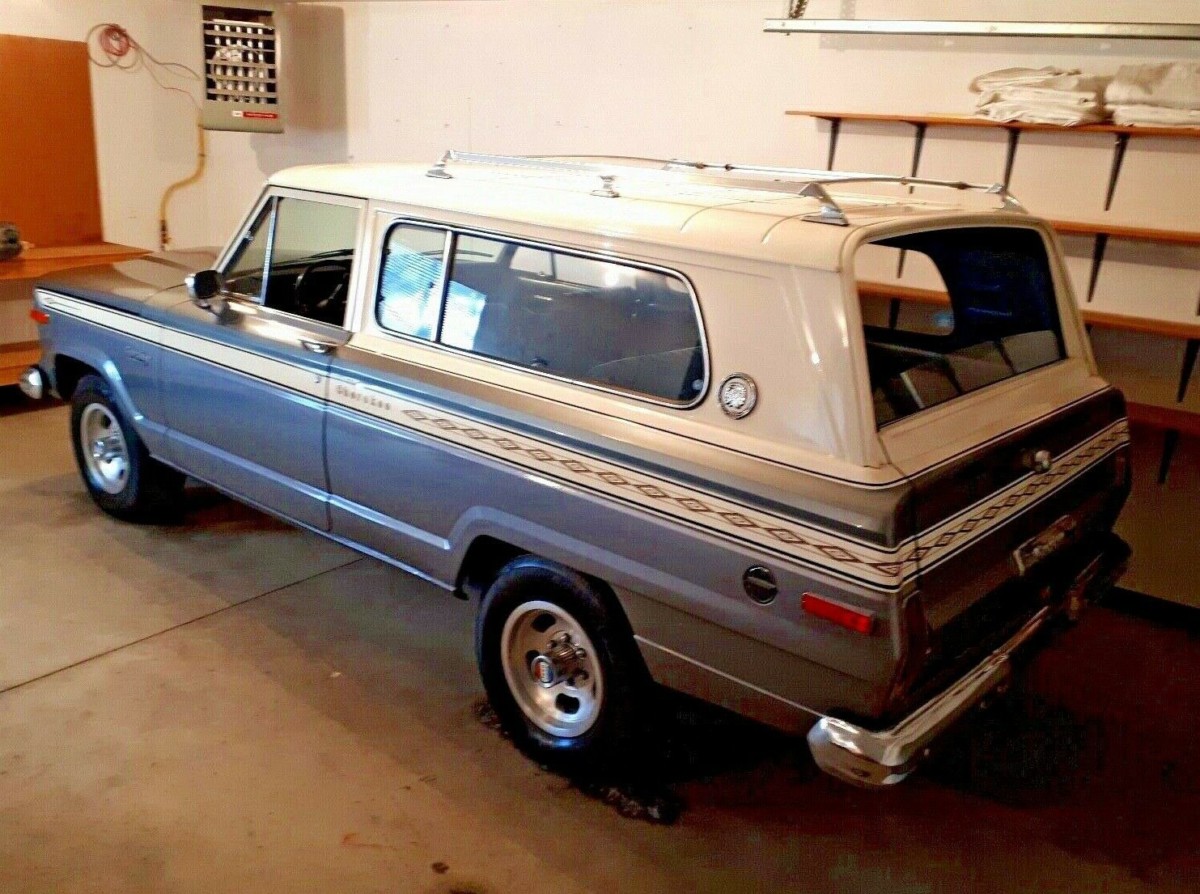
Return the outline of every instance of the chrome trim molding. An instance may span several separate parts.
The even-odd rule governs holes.
[[[822,770],[843,780],[866,786],[888,786],[900,782],[910,774],[931,743],[948,727],[992,692],[1007,683],[1011,676],[1011,656],[1039,630],[1052,615],[1053,609],[1048,605],[1035,615],[1019,631],[973,670],[944,692],[922,706],[891,728],[880,731],[870,731],[834,717],[822,717],[808,733],[808,742],[815,761]]]

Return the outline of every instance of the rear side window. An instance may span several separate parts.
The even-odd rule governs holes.
[[[881,426],[979,389],[1064,359],[1065,353],[1051,271],[1041,235],[1032,229],[1005,227],[973,227],[922,232],[870,243],[861,249],[855,266],[863,314],[865,343],[877,424]],[[905,271],[903,286],[880,281],[895,277],[898,271]]]
[[[449,235],[445,230],[409,225],[399,225],[392,228],[385,245],[376,310],[377,320],[385,329],[428,340],[435,339],[440,314],[445,246]]]
[[[388,234],[376,317],[385,328],[558,377],[627,391],[689,406],[704,393],[707,378],[699,319],[690,288],[681,278],[662,272],[532,245],[402,224]],[[446,239],[451,239],[448,276],[441,266]]]

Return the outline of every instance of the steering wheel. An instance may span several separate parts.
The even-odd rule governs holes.
[[[342,324],[350,273],[350,262],[322,260],[308,265],[296,279],[293,291],[293,304],[298,314],[324,322]]]

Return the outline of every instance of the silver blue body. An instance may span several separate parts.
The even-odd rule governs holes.
[[[541,555],[606,582],[622,604],[650,670],[660,681],[796,732],[829,715],[880,727],[914,704],[897,698],[896,680],[913,648],[903,606],[922,591],[911,579],[889,589],[857,578],[853,565],[820,564],[737,537],[735,527],[711,525],[703,510],[660,512],[623,495],[619,485],[605,490],[587,486],[587,476],[617,467],[632,478],[694,491],[879,549],[898,549],[941,519],[918,517],[913,496],[971,472],[970,456],[930,477],[870,489],[699,444],[671,453],[661,435],[576,409],[356,348],[341,329],[256,307],[222,320],[191,302],[181,284],[185,273],[208,266],[204,257],[154,256],[41,283],[38,300],[52,317],[42,330],[44,374],[64,398],[87,369],[103,375],[154,457],[253,505],[399,566],[458,594],[471,594],[472,562],[497,550]],[[924,610],[947,626],[1003,580],[982,581],[992,562],[1007,562],[1015,529],[940,567]],[[1065,489],[1019,524],[1032,530],[1098,492],[1104,499],[1094,512],[1098,532],[1108,529],[1128,486],[1110,469],[1097,467],[1091,478]],[[798,596],[809,591],[876,616],[874,635],[861,637],[801,612]],[[748,597],[742,581],[748,567],[768,565],[782,597],[765,606]],[[1121,414],[1109,393],[1061,415],[1062,420]],[[565,478],[555,451],[598,465]],[[405,426],[385,417],[395,404],[423,423]],[[313,353],[301,344],[310,339],[337,345],[328,354]],[[1078,435],[1063,422],[1063,450]],[[505,456],[510,437],[522,461]],[[540,470],[538,452],[552,457]],[[1043,440],[1056,422],[1038,429]]]

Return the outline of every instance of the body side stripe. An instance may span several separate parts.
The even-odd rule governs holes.
[[[713,531],[831,573],[892,592],[917,575],[919,561],[937,564],[1052,493],[1128,440],[1128,422],[1118,421],[1061,456],[1049,474],[1023,478],[972,508],[976,512],[963,522],[961,514],[892,548],[881,548],[842,537],[660,477],[652,476],[476,419],[451,413],[337,376],[319,375],[294,365],[155,324],[74,299],[54,295],[56,309],[131,335],[161,331],[164,346],[208,362],[313,396],[326,398],[332,405],[387,422],[572,483],[599,494]],[[195,354],[195,348],[211,352],[216,349],[217,358]]]

